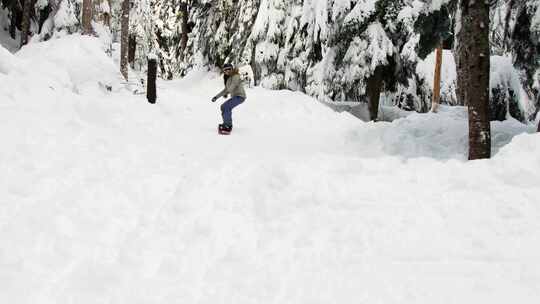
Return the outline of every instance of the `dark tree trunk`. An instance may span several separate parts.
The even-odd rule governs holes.
[[[123,0],[122,5],[121,28],[121,40],[120,69],[123,76],[128,81],[128,56],[129,34],[129,22],[130,4],[130,0]]]
[[[48,5],[40,11],[39,18],[39,33],[41,33],[43,26],[46,20],[47,20],[51,13],[51,5]]]
[[[147,87],[147,99],[149,103],[155,104],[156,102],[157,97],[156,90],[157,68],[157,60],[154,58],[149,58],[148,61],[148,66]]]
[[[130,34],[129,37],[129,44],[128,57],[128,61],[130,65],[133,69],[135,68],[134,63],[135,63],[136,47],[136,35],[132,34]]]
[[[31,16],[33,0],[24,0],[23,9],[23,16],[21,26],[22,27],[21,34],[21,47],[27,44],[29,40],[30,32],[30,16]]]
[[[93,35],[92,23],[93,15],[93,5],[92,0],[83,0],[82,17],[83,35]]]
[[[181,49],[180,60],[183,61],[185,56],[185,53],[188,41],[188,23],[189,15],[187,3],[181,3],[180,5],[180,9],[182,13],[182,26],[181,45]]]
[[[465,103],[468,105],[469,119],[469,160],[488,158],[491,156],[491,137],[489,115],[489,90],[490,68],[489,25],[489,2],[483,1],[476,1],[460,0],[459,5],[461,12],[461,29],[457,34],[457,39],[460,50],[458,54],[461,67],[458,70],[458,86],[461,86],[460,91],[463,94]]]
[[[252,53],[250,65],[252,69],[253,73],[253,77],[254,85],[256,86],[260,84],[260,80],[261,76],[259,64],[257,63],[256,56],[256,44],[254,44],[252,48]]]
[[[10,4],[11,16],[9,31],[11,38],[15,40],[16,39],[17,19],[17,0],[11,0]]]
[[[378,67],[374,72],[374,74],[368,79],[367,88],[366,87],[368,98],[368,107],[370,115],[370,121],[377,121],[380,97],[380,92],[381,94],[383,80],[382,77],[382,68]]]

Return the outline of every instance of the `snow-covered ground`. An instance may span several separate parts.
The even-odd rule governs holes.
[[[75,36],[40,44],[31,44],[15,56],[0,50],[0,268],[0,303],[115,303],[457,303],[536,303],[540,302],[540,137],[532,127],[511,121],[493,123],[494,157],[490,160],[466,162],[467,117],[463,108],[443,108],[439,114],[413,114],[390,123],[365,123],[346,113],[337,113],[299,93],[248,88],[249,99],[234,111],[235,128],[231,136],[216,135],[220,107],[209,100],[223,85],[217,74],[195,73],[183,80],[158,83],[158,103],[152,106],[126,88],[97,40]],[[99,82],[113,86],[109,93]]]

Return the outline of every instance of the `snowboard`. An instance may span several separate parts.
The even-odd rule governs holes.
[[[219,126],[218,127],[218,134],[223,135],[230,135],[232,130],[228,131],[223,129]]]

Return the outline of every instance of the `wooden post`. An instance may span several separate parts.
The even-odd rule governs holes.
[[[370,121],[378,121],[378,114],[380,98],[383,82],[383,71],[381,67],[377,67],[375,70],[373,75],[368,79],[366,91],[368,96],[368,107],[370,115]]]
[[[440,103],[441,80],[442,60],[443,47],[441,42],[441,44],[436,50],[435,72],[434,79],[434,89],[431,111],[435,113],[438,111]]]
[[[149,55],[148,58],[148,65],[147,86],[147,99],[149,103],[154,104],[156,103],[157,96],[156,91],[157,65],[157,59],[155,55]]]

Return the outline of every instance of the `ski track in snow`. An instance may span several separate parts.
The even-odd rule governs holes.
[[[158,83],[158,104],[146,104],[144,97],[120,88],[108,94],[69,71],[55,73],[59,83],[74,84],[50,89],[46,83],[25,92],[26,84],[0,89],[0,135],[3,140],[0,158],[0,303],[415,303],[537,303],[540,299],[540,138],[528,127],[515,122],[494,123],[494,159],[465,163],[467,129],[464,109],[443,107],[441,114],[415,114],[392,123],[364,123],[345,113],[338,114],[299,93],[248,88],[248,99],[233,112],[235,127],[231,136],[218,136],[219,104],[209,100],[223,85],[217,77],[196,72],[185,80]]]

